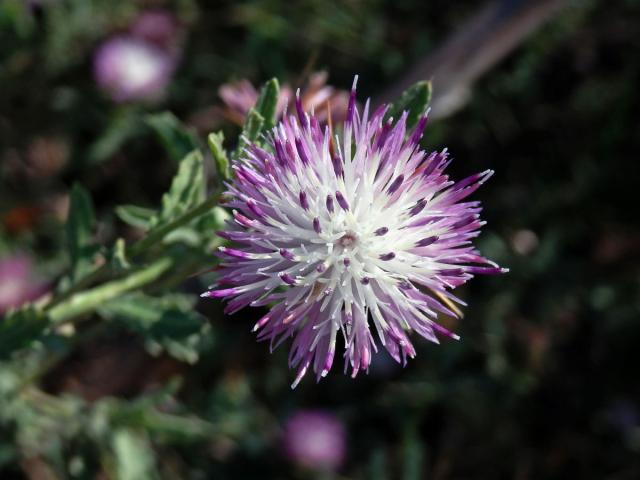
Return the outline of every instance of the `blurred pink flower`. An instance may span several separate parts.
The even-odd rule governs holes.
[[[340,467],[345,459],[346,449],[346,433],[343,425],[337,417],[327,412],[316,410],[303,410],[293,415],[286,423],[284,433],[284,445],[285,451],[290,460],[299,465],[310,468],[321,470],[334,470]]]
[[[11,308],[20,306],[24,303],[35,300],[46,292],[46,286],[36,279],[33,263],[30,257],[24,254],[19,253],[8,257],[0,258],[0,314],[2,314]]]
[[[171,12],[161,9],[148,10],[143,12],[135,19],[130,28],[130,33],[135,37],[154,44],[165,49],[169,49],[174,48],[180,36],[180,31],[178,23],[175,17]]]
[[[151,100],[160,97],[166,88],[176,67],[176,55],[144,40],[131,36],[119,36],[110,39],[103,43],[95,53],[94,62],[94,75],[98,84],[109,93],[113,100],[117,102],[123,102],[139,100]]]
[[[346,116],[349,100],[349,92],[337,89],[326,84],[328,76],[327,72],[316,72],[311,75],[305,87],[301,89],[301,101],[304,111],[314,110],[316,118],[323,123],[327,123],[330,111],[332,123],[343,123]],[[258,98],[258,91],[248,80],[244,79],[233,83],[222,85],[219,89],[219,94],[225,106],[223,113],[226,118],[236,124],[242,125],[249,110],[255,105]],[[295,106],[295,96],[291,87],[286,84],[281,87],[277,110],[277,116],[279,120],[286,107],[292,110]]]

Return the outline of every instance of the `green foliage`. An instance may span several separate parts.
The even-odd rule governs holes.
[[[221,180],[224,181],[230,179],[231,175],[230,163],[226,152],[223,146],[224,140],[224,136],[222,132],[218,132],[216,133],[210,133],[207,138],[208,142],[208,145],[216,165],[216,170]]]
[[[151,221],[157,226],[175,219],[204,200],[205,196],[205,184],[202,153],[196,149],[185,156],[180,162],[178,170],[167,193],[162,198],[162,207],[156,221]]]
[[[280,92],[279,82],[275,77],[264,84],[260,92],[258,99],[254,108],[260,115],[263,119],[264,122],[263,129],[268,130],[275,126],[277,113],[277,109]]]
[[[148,438],[144,432],[137,432],[130,429],[119,429],[113,433],[113,450],[116,458],[117,470],[117,478],[120,480],[153,480],[159,478],[158,473],[155,467],[155,457],[153,449]]]
[[[386,115],[386,119],[393,117],[396,121],[404,111],[408,112],[407,121],[407,128],[408,130],[414,127],[425,112],[430,102],[432,94],[432,87],[430,81],[420,81],[405,90],[398,101],[391,104]]]
[[[93,206],[89,193],[85,189],[76,183],[71,190],[69,211],[67,223],[67,238],[71,261],[71,277],[73,281],[77,281],[93,269],[94,265],[94,256],[97,251],[97,247],[92,240],[95,221]]]
[[[0,322],[0,360],[8,358],[15,352],[21,349],[29,347],[32,343],[42,335],[49,325],[46,316],[39,310],[32,306],[28,306],[12,312],[7,315]]]
[[[139,292],[123,296],[99,306],[98,311],[103,317],[120,321],[127,327],[141,335],[145,339],[148,350],[154,354],[166,351],[177,359],[189,363],[196,363],[199,357],[199,348],[210,345],[212,340],[210,328],[203,317],[195,311],[195,299],[192,295],[168,294],[161,297],[152,297]]]
[[[185,126],[170,112],[161,113],[147,116],[147,123],[154,131],[162,143],[167,152],[172,159],[177,162],[182,161],[182,159],[193,151],[199,148],[199,143],[196,136]]]
[[[250,143],[256,143],[260,144],[261,135],[275,124],[279,91],[279,84],[276,78],[264,83],[255,106],[250,109],[246,117],[242,132],[240,136],[236,150],[234,151],[233,158],[238,159],[246,146]]]
[[[154,221],[154,218],[157,214],[156,210],[134,205],[124,205],[116,207],[115,211],[116,215],[124,222],[129,225],[145,230],[149,230]]]

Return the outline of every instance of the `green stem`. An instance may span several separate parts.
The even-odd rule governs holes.
[[[139,256],[161,241],[168,233],[202,215],[218,204],[220,197],[220,192],[216,191],[200,204],[170,222],[151,231],[148,235],[137,242],[128,250],[127,255],[132,258]],[[51,311],[77,293],[94,284],[110,274],[110,267],[109,263],[105,263],[97,269],[80,280],[67,291],[58,296],[53,298],[44,308],[45,311]]]
[[[75,294],[69,299],[56,305],[49,310],[48,314],[53,324],[58,324],[71,320],[88,313],[92,312],[100,305],[127,292],[141,287],[155,280],[173,266],[172,258],[164,257],[148,266],[133,273],[122,279],[112,281],[86,291]]]
[[[217,191],[202,202],[202,203],[170,222],[158,228],[153,230],[144,238],[140,240],[132,246],[128,253],[129,257],[135,257],[141,254],[154,245],[162,240],[167,234],[181,226],[206,213],[218,203],[220,195]]]

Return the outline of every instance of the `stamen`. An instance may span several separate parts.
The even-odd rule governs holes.
[[[295,255],[290,251],[286,249],[282,248],[279,251],[280,255],[284,258],[288,260],[293,261],[295,260]]]
[[[436,242],[439,238],[438,236],[430,236],[432,237],[427,237],[417,242],[416,242],[415,246],[418,247],[425,247],[430,245]]]
[[[326,207],[329,213],[333,213],[334,211],[334,201],[332,196],[331,195],[327,195],[326,202]]]
[[[414,216],[421,212],[425,207],[427,202],[426,203],[426,199],[421,199],[421,200],[417,202],[415,206],[409,211],[409,216]]]
[[[388,252],[390,253],[383,254],[379,256],[380,259],[384,261],[388,261],[394,259],[396,255],[394,252]]]
[[[388,194],[391,195],[396,192],[401,185],[404,180],[404,175],[401,174],[394,180],[388,189]]]
[[[294,285],[296,282],[294,278],[290,275],[287,273],[280,273],[279,276],[283,282],[284,282],[290,285]]]
[[[345,211],[350,209],[349,208],[349,204],[340,191],[336,191],[335,193],[336,199],[338,203]]]
[[[309,210],[309,205],[306,193],[304,191],[300,191],[299,196],[300,203],[303,209],[305,210]]]

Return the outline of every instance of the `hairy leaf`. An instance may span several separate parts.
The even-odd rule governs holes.
[[[203,166],[203,157],[199,150],[195,150],[190,153],[181,161],[177,172],[173,180],[169,191],[163,196],[162,203],[162,208],[159,219],[160,224],[173,219],[204,200],[205,196],[205,182]]]
[[[150,228],[152,219],[157,212],[153,209],[132,205],[122,205],[115,208],[116,214],[121,220],[129,225],[146,230]]]
[[[223,146],[224,136],[221,131],[216,133],[210,133],[208,136],[208,144],[216,165],[217,172],[221,180],[228,180],[231,176],[229,161],[227,154]]]
[[[88,273],[93,267],[93,257],[98,248],[92,243],[92,233],[95,221],[93,206],[89,193],[84,188],[77,184],[72,187],[70,198],[70,202],[69,213],[66,228],[69,251],[71,259],[71,276],[73,281],[76,281]]]
[[[415,84],[404,91],[399,100],[390,105],[385,120],[392,117],[396,120],[401,116],[404,111],[408,111],[407,124],[407,129],[411,129],[416,125],[420,118],[426,110],[430,102],[432,93],[431,81],[420,81]]]
[[[267,130],[273,128],[276,123],[277,109],[280,90],[279,83],[276,78],[273,78],[266,82],[262,88],[255,106],[255,110],[261,115],[264,120],[263,129]]]

